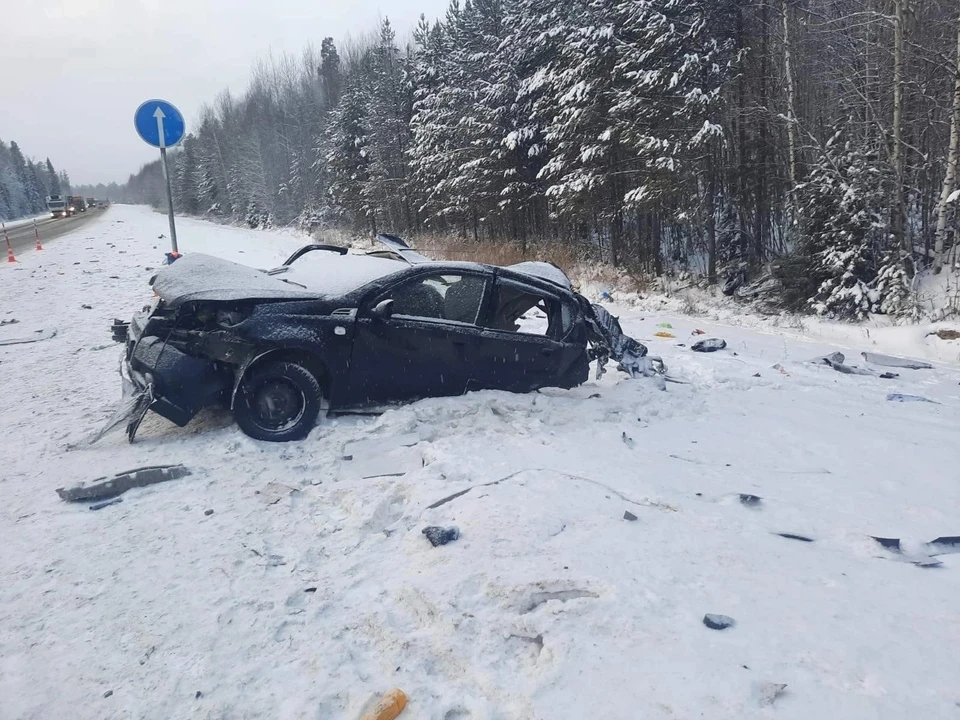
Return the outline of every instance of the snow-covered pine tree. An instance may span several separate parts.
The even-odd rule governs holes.
[[[179,212],[193,215],[197,213],[200,207],[198,194],[197,171],[198,166],[197,153],[197,139],[193,134],[189,134],[183,141],[175,157],[172,182],[175,202]]]
[[[55,170],[50,158],[46,158],[46,165],[47,175],[49,179],[49,193],[52,195],[61,195],[60,179],[59,176]]]
[[[370,156],[366,181],[362,184],[361,192],[368,209],[375,217],[375,224],[389,231],[398,232],[415,226],[415,216],[408,194],[408,182],[409,174],[407,153],[410,146],[410,120],[412,113],[413,96],[408,59],[400,53],[395,44],[395,32],[386,17],[381,23],[378,44],[371,50],[369,90],[366,96],[366,134]]]
[[[339,106],[331,115],[331,120],[323,139],[325,170],[329,178],[325,215],[356,230],[364,226],[373,232],[377,231],[376,220],[363,192],[369,177],[369,140],[366,129],[366,105],[362,78],[350,78],[341,97]]]
[[[834,133],[811,168],[807,180],[798,186],[801,254],[807,259],[805,278],[812,290],[808,300],[809,306],[818,314],[840,319],[858,320],[888,307],[898,293],[896,286],[897,278],[889,273],[885,274],[880,289],[876,285],[881,258],[890,232],[888,206],[890,178],[882,171],[877,159],[877,149],[857,143],[849,138],[845,127],[840,127]]]
[[[25,198],[25,204],[21,212],[22,216],[42,211],[45,207],[44,198],[45,194],[39,186],[37,177],[27,163],[17,143],[12,141],[9,148],[14,171]]]
[[[457,183],[461,142],[459,132],[460,113],[468,98],[468,91],[463,86],[460,70],[452,60],[456,32],[460,26],[460,7],[454,0],[447,11],[444,23],[428,23],[423,17],[413,34],[417,49],[412,66],[412,81],[415,88],[410,128],[411,144],[408,154],[411,172],[411,183],[416,210],[427,226],[435,230],[450,226],[463,228],[468,209],[461,195],[454,191]]]

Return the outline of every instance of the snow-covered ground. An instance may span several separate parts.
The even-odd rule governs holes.
[[[225,414],[209,412],[183,430],[151,415],[132,446],[118,432],[90,448],[81,440],[107,418],[119,395],[118,348],[109,341],[111,318],[126,318],[151,298],[147,282],[166,248],[166,217],[141,208],[115,206],[88,226],[0,268],[0,319],[20,321],[0,328],[0,339],[56,327],[53,340],[0,347],[0,538],[0,718],[355,718],[371,694],[400,686],[411,700],[401,719],[766,718],[960,718],[960,556],[943,554],[941,567],[916,567],[922,541],[960,534],[958,343],[915,337],[900,349],[939,360],[933,370],[900,370],[896,379],[841,374],[804,361],[838,348],[792,331],[715,325],[635,308],[616,308],[626,330],[662,356],[681,385],[627,380],[616,371],[576,389],[520,395],[491,392],[422,401],[379,416],[324,421],[305,442],[274,445],[249,440]],[[205,251],[260,266],[275,265],[304,239],[180,220],[181,251]],[[191,477],[125,493],[123,502],[96,512],[60,501],[54,489],[134,467],[183,462]],[[420,533],[426,525],[458,525],[460,540],[434,549]],[[728,350],[703,355],[690,352],[694,329],[728,340]],[[887,349],[855,331],[842,338],[848,363],[860,362],[859,351]],[[719,632],[701,624],[705,612],[732,616],[737,625]],[[903,538],[904,555],[887,552],[869,536]],[[891,392],[924,396],[936,402],[888,403]],[[757,506],[740,503],[740,492],[763,497]],[[771,704],[771,684],[787,686]]]

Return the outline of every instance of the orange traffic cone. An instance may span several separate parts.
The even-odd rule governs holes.
[[[8,262],[13,263],[17,262],[13,252],[9,237],[6,230],[5,225],[0,224],[0,229],[2,229],[6,241],[7,249],[7,258]]]
[[[35,219],[33,222],[35,232],[36,246],[36,250],[43,250],[43,248],[39,237],[37,225]]]

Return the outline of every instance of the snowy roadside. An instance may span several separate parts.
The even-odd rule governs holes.
[[[0,347],[0,408],[3,424],[0,526],[6,547],[0,559],[0,718],[175,718],[198,717],[354,718],[371,693],[400,686],[411,699],[403,718],[459,719],[744,717],[956,718],[960,689],[957,556],[944,554],[942,567],[923,569],[880,547],[870,536],[899,537],[907,550],[936,537],[960,534],[955,444],[960,421],[960,371],[946,364],[890,379],[844,375],[804,362],[837,347],[770,328],[733,327],[637,308],[617,308],[626,330],[662,356],[682,385],[626,381],[613,372],[574,390],[515,395],[493,392],[424,401],[372,417],[324,421],[305,442],[273,446],[248,439],[222,413],[208,413],[183,430],[151,416],[133,446],[116,434],[94,446],[69,449],[106,418],[119,393],[117,347],[108,341],[111,318],[127,318],[151,297],[147,282],[165,251],[166,218],[147,209],[115,206],[92,224],[0,270],[0,318],[20,321],[0,329],[0,339],[56,326],[57,337],[35,344]],[[183,252],[205,251],[257,266],[276,265],[304,239],[182,220],[177,228]],[[134,467],[181,462],[194,472],[185,479],[126,493],[122,503],[95,512],[59,501],[55,488]],[[707,355],[689,352],[695,328],[726,339],[729,349]],[[458,525],[460,540],[433,549],[420,532],[426,525]],[[705,612],[730,615],[737,625],[717,632],[700,623]],[[888,403],[891,392],[923,395],[937,403]],[[847,338],[855,351],[878,349],[869,339]],[[787,684],[785,692],[767,705],[768,684]],[[740,492],[762,497],[758,504],[742,504]]]
[[[786,336],[802,341],[831,344],[846,350],[877,352],[902,355],[946,365],[960,366],[960,342],[943,340],[935,335],[938,330],[960,330],[960,321],[924,322],[913,324],[896,324],[888,317],[876,316],[868,322],[846,323],[810,316],[788,315],[761,315],[751,311],[749,306],[718,294],[716,290],[708,290],[671,283],[667,290],[639,293],[615,289],[603,283],[587,280],[582,291],[597,301],[605,291],[611,302],[641,313],[651,313],[670,318],[698,318],[722,328],[743,328]],[[946,289],[939,288],[940,303],[950,299]],[[949,277],[946,272],[941,279],[945,283]]]

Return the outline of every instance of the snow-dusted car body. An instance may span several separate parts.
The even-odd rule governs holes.
[[[369,255],[350,254],[343,247],[306,245],[276,269],[262,271],[210,256],[189,253],[160,271],[151,282],[158,299],[127,323],[114,323],[114,338],[126,344],[121,370],[130,401],[127,428],[131,442],[145,413],[151,409],[182,427],[203,407],[220,403],[230,406],[239,425],[251,437],[278,442],[306,437],[321,411],[347,411],[434,396],[456,396],[479,388],[524,392],[547,386],[570,388],[585,381],[594,358],[602,365],[612,356],[629,375],[650,370],[645,347],[622,334],[617,320],[576,293],[562,271],[547,263],[528,262],[506,268],[477,263],[430,261],[397,238],[383,235],[378,238],[388,248]]]

